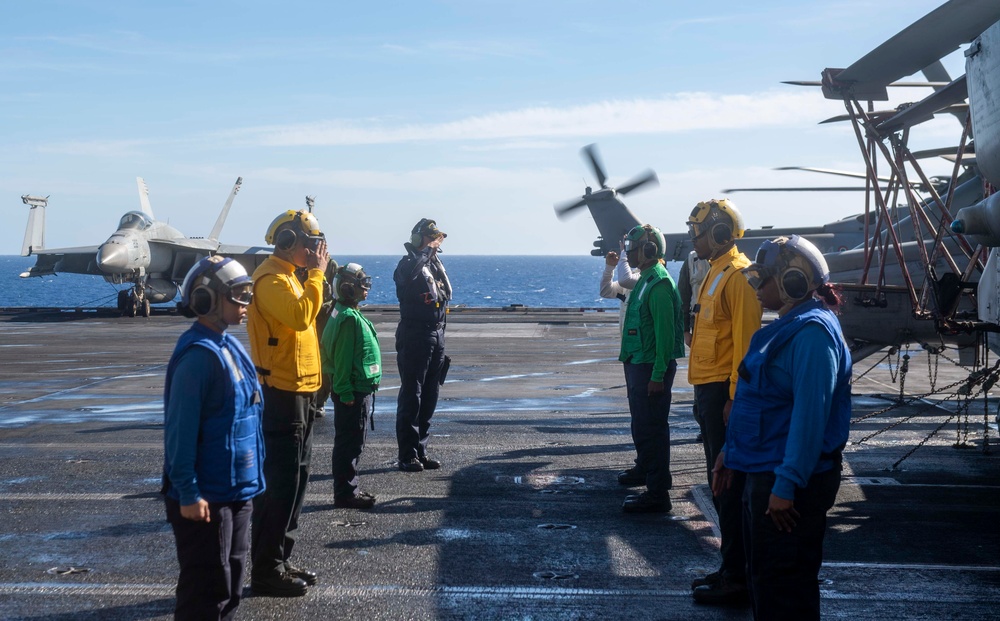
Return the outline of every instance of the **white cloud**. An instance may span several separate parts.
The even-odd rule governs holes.
[[[252,128],[229,133],[232,138],[253,144],[285,147],[308,146],[336,146],[431,141],[509,140],[515,138],[550,138],[574,136],[597,136],[686,132],[713,129],[730,129],[743,130],[811,125],[819,118],[837,111],[837,104],[818,98],[813,91],[787,92],[768,91],[760,93],[725,95],[706,93],[683,93],[655,99],[612,100],[564,108],[544,106],[484,114],[447,122],[392,125],[373,120],[364,122],[341,120]]]
[[[369,170],[335,170],[287,168],[268,168],[252,171],[248,177],[262,181],[288,185],[327,186],[345,190],[412,191],[438,193],[477,192],[527,187],[544,187],[553,183],[553,179],[564,180],[566,174],[558,169],[509,170],[483,167],[435,167],[403,172],[392,172]]]
[[[106,140],[104,141],[74,141],[62,143],[54,143],[46,145],[39,145],[36,150],[41,153],[80,156],[111,157],[120,157],[140,154],[140,148],[149,146],[149,141],[129,140]]]

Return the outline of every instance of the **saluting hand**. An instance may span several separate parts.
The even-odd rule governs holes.
[[[311,269],[319,269],[325,273],[329,262],[329,257],[327,244],[326,240],[321,240],[315,251],[306,247],[307,267]]]

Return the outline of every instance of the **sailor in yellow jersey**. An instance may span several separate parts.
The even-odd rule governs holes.
[[[273,254],[252,275],[254,302],[249,309],[247,327],[253,361],[263,388],[264,406],[262,421],[265,449],[264,472],[267,490],[255,500],[252,524],[251,547],[252,556],[251,587],[256,595],[280,597],[302,596],[318,580],[315,573],[293,566],[290,561],[309,475],[316,393],[321,387],[321,364],[316,322],[323,300],[324,273],[329,263],[326,241],[314,216],[309,212],[288,210],[272,222],[265,236],[266,243],[275,245]],[[300,282],[295,272],[297,268],[307,268],[305,282]]]
[[[716,459],[725,442],[726,422],[735,392],[739,365],[747,350],[751,336],[760,328],[762,310],[754,290],[740,272],[752,262],[736,248],[735,241],[745,233],[742,215],[730,201],[723,199],[697,203],[688,220],[689,233],[698,258],[709,262],[710,268],[698,291],[688,368],[688,380],[695,390],[695,416],[699,423],[703,438],[709,485]],[[695,600],[707,604],[738,604],[746,601],[746,562],[742,533],[742,481],[734,480],[733,485],[723,494],[714,498],[720,524],[722,561],[720,569],[691,583]]]

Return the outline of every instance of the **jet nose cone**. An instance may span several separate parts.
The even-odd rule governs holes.
[[[97,255],[97,262],[100,269],[106,273],[121,273],[128,270],[129,255],[127,249],[122,244],[106,243],[99,248]]]

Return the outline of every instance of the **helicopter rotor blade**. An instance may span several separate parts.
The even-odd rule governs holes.
[[[867,174],[847,171],[842,171],[831,169],[811,167],[795,166],[787,166],[773,169],[781,171],[795,170],[840,176],[863,179],[867,178]],[[882,182],[890,182],[889,178],[881,176],[877,179]],[[910,181],[910,185],[916,187],[923,185],[919,182]]]
[[[652,169],[648,169],[631,180],[624,185],[617,188],[616,189],[617,194],[624,195],[651,183],[658,187],[659,183],[656,173]]]
[[[750,192],[833,192],[856,191],[865,191],[869,188],[858,186],[833,186],[829,187],[785,187],[763,188],[735,188],[723,189],[721,193]],[[886,188],[879,188],[881,192],[886,192]]]
[[[596,144],[589,144],[581,149],[581,153],[591,165],[594,174],[602,188],[607,188],[606,184],[607,176],[604,168],[598,153]]]
[[[899,81],[888,84],[889,87],[923,87],[940,88],[948,85],[951,79],[943,81],[931,81],[927,82],[911,81]],[[781,83],[796,86],[822,86],[822,81],[810,80],[791,80],[789,81],[781,81]]]
[[[948,147],[922,150],[910,152],[915,159],[922,159],[936,157],[953,156],[953,160],[958,151],[958,146],[953,147]],[[974,142],[969,142],[965,149],[966,156],[970,155],[975,153]]]
[[[554,208],[558,218],[563,219],[569,216],[574,211],[586,205],[586,199],[581,198],[561,203],[557,203]]]

